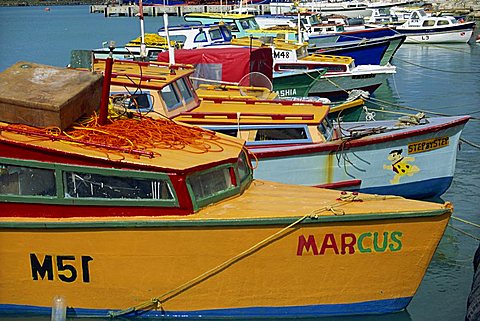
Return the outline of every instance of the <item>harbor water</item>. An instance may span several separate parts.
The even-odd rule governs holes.
[[[480,239],[480,229],[469,223],[480,224],[480,180],[480,45],[473,43],[462,45],[402,45],[392,61],[397,68],[397,73],[378,89],[369,105],[369,112],[375,112],[374,119],[397,118],[404,113],[414,114],[423,111],[430,115],[461,115],[468,114],[473,117],[464,129],[453,184],[440,201],[451,201],[455,208],[454,215],[436,252],[418,291],[405,312],[383,315],[325,318],[320,320],[351,321],[355,320],[390,321],[460,321],[465,319],[467,297],[470,291],[473,273],[472,260]],[[114,41],[120,46],[139,36],[139,20],[132,17],[114,17],[106,18],[100,14],[89,14],[89,6],[56,6],[47,11],[42,7],[0,7],[0,72],[19,61],[25,61],[57,66],[65,66],[69,63],[71,49],[91,49],[101,47],[103,42]],[[152,33],[163,25],[163,17],[145,17],[145,31]],[[0,320],[50,320],[50,316],[44,317],[9,316]],[[171,25],[183,22],[182,18],[170,17]],[[431,166],[436,166],[437,160],[431,159]]]

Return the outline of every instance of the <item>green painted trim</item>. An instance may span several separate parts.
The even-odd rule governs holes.
[[[233,186],[224,190],[218,192],[208,197],[201,199],[197,199],[194,194],[190,179],[197,176],[202,176],[207,174],[211,172],[226,168],[228,169],[233,168],[235,172],[236,164],[229,163],[216,166],[203,171],[197,172],[187,176],[186,181],[186,185],[190,195],[193,205],[194,211],[198,211],[201,208],[206,206],[220,201],[224,199],[235,195],[240,194],[240,184],[237,186]],[[234,174],[237,176],[237,180],[239,179],[237,174]]]
[[[63,205],[96,206],[127,206],[131,207],[142,206],[167,207],[179,207],[178,198],[174,187],[168,175],[164,173],[108,168],[51,163],[28,160],[29,161],[0,157],[0,163],[11,165],[43,169],[50,169],[55,171],[55,179],[57,196],[53,197],[49,196],[13,195],[0,194],[0,202],[13,202],[18,203]],[[173,195],[173,200],[153,199],[124,199],[84,198],[66,198],[64,194],[64,183],[63,174],[66,172],[76,172],[98,174],[107,176],[124,177],[138,179],[161,180],[166,181]]]
[[[287,225],[296,221],[301,217],[287,217],[285,218],[269,218],[247,219],[239,219],[217,220],[213,219],[193,220],[181,218],[176,220],[146,220],[124,221],[101,221],[79,222],[63,222],[59,221],[51,222],[9,222],[4,219],[0,223],[0,228],[7,229],[80,229],[103,228],[171,228],[226,227],[259,226]],[[425,212],[386,213],[377,215],[371,214],[358,215],[326,216],[321,216],[317,218],[307,218],[299,224],[307,225],[327,223],[358,222],[380,220],[407,219],[430,217],[440,216],[449,213],[450,209],[438,209],[440,210],[424,211]]]

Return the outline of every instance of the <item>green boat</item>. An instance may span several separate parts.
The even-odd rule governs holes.
[[[273,91],[277,93],[279,97],[307,97],[311,89],[317,80],[325,74],[327,70],[325,69],[315,69],[311,70],[294,71],[292,70],[278,72],[274,72],[273,77]]]

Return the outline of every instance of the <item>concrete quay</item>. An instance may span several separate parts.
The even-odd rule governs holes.
[[[158,5],[160,6],[143,6],[143,12],[144,16],[162,16],[165,12],[169,15],[173,15],[182,16],[187,13],[208,12],[227,12],[233,9],[237,8],[237,6],[231,5],[178,5],[164,6]],[[138,5],[90,5],[90,13],[103,13],[105,17],[125,16],[130,17],[137,15],[139,13],[139,9]],[[249,5],[248,8],[254,8],[261,14],[270,13],[269,5]]]
[[[434,11],[439,12],[452,14],[457,15],[464,15],[471,19],[480,20],[480,2],[477,0],[433,0],[432,5]]]

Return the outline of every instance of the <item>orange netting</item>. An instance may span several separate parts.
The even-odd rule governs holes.
[[[80,144],[87,147],[105,150],[109,152],[114,151],[152,157],[160,155],[157,149],[168,149],[183,150],[194,153],[219,152],[224,150],[223,145],[235,145],[242,149],[243,143],[217,136],[215,132],[196,127],[189,127],[178,124],[168,119],[154,119],[146,117],[121,118],[114,120],[110,120],[104,126],[98,123],[99,117],[95,115],[63,132],[57,127],[40,128],[17,124],[11,124],[2,128],[2,130],[15,132],[37,137],[46,140],[60,140]]]

